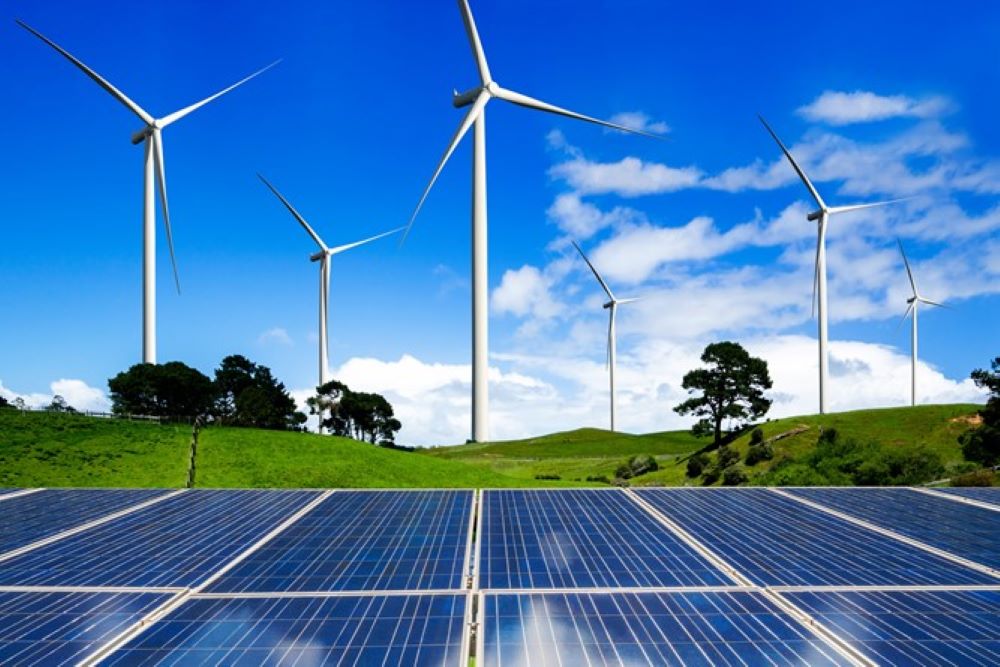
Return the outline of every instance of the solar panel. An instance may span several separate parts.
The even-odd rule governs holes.
[[[21,585],[46,586],[120,586],[166,587],[189,586],[198,583],[317,496],[317,491],[207,491],[196,490],[183,493],[141,510],[7,560],[0,567],[0,586]]]
[[[480,537],[480,585],[487,589],[673,586],[729,585],[733,582],[620,491],[616,490],[568,490],[484,491],[481,504],[482,530]]]
[[[169,598],[169,594],[91,592],[83,593],[24,592],[0,592],[0,665],[64,665],[75,664],[85,657],[93,653]]]
[[[740,488],[736,489],[653,489],[636,491],[640,496],[758,585],[923,585],[996,584],[996,579],[782,496],[766,489]]]
[[[83,490],[79,489],[48,489],[5,500],[0,511],[0,554],[12,550],[164,494],[164,490],[146,489]]]
[[[935,491],[939,491],[967,498],[1000,506],[1000,487],[944,487],[942,488],[936,488]]]
[[[1000,591],[992,590],[959,591],[862,591],[781,593],[826,627],[877,663],[884,665],[1000,665]]]
[[[462,587],[468,548],[473,492],[466,490],[429,491],[357,491],[333,493],[301,519],[212,584],[208,590],[215,592],[271,591],[408,590],[457,589]]]
[[[828,645],[756,592],[610,592],[606,593],[511,593],[486,595],[482,663],[485,667],[517,665],[776,665],[780,664],[845,665],[850,664]]]
[[[468,594],[435,594],[431,595],[395,595],[253,598],[192,598],[101,662],[105,665],[185,664],[210,665],[422,665],[465,667],[469,661],[466,647]]]
[[[790,489],[792,493],[951,553],[1000,570],[1000,512],[933,496],[909,489],[876,488],[862,489],[839,488]]]

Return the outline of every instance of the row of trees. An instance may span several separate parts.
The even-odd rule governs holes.
[[[346,385],[336,380],[317,387],[317,394],[306,400],[312,414],[321,415],[321,426],[338,435],[385,446],[395,444],[395,435],[401,428],[401,422],[395,418],[392,405],[380,394],[353,391]]]

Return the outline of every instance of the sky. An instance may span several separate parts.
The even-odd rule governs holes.
[[[909,197],[900,204],[836,217],[828,228],[831,410],[904,405],[909,402],[909,323],[901,323],[909,288],[896,242],[905,244],[920,292],[951,307],[920,311],[919,402],[983,401],[968,375],[1000,352],[1000,128],[995,121],[1000,87],[1000,5],[958,0],[917,13],[909,2],[701,3],[473,0],[472,7],[493,76],[500,85],[582,113],[644,128],[664,140],[625,134],[495,101],[487,109],[492,438],[503,439],[607,423],[606,320],[600,288],[569,242],[578,241],[618,295],[643,298],[620,309],[618,327],[618,425],[630,433],[683,428],[691,422],[671,410],[688,395],[680,383],[709,342],[733,339],[768,361],[774,382],[771,417],[815,412],[818,403],[816,325],[809,312],[816,231],[807,192],[756,117],[763,113],[832,205]],[[182,292],[173,289],[162,221],[158,223],[158,360],[182,360],[209,375],[224,355],[239,353],[271,367],[301,401],[317,382],[317,265],[309,263],[313,242],[254,176],[260,171],[291,200],[329,245],[347,243],[405,224],[463,113],[451,107],[451,92],[474,87],[478,78],[455,2],[260,2],[86,3],[13,1],[0,22],[0,75],[8,92],[0,117],[0,394],[41,404],[58,392],[79,409],[108,409],[107,379],[140,360],[142,148],[129,143],[138,119],[51,49],[15,24],[18,17],[73,53],[157,117],[177,111],[281,57],[281,64],[164,130],[166,176]],[[400,443],[453,445],[469,437],[470,373],[470,146],[467,138],[449,162],[404,245],[388,239],[333,257],[330,305],[330,362],[334,376],[356,389],[385,393],[403,424]]]

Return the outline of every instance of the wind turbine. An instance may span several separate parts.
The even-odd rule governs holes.
[[[923,303],[938,307],[947,307],[943,304],[930,300],[920,295],[901,242],[897,239],[912,291],[912,295],[907,301],[908,305],[903,317],[903,321],[912,311],[911,334],[911,405],[916,406],[916,383],[918,348],[918,304]]]
[[[815,317],[818,305],[819,370],[819,411],[821,415],[827,412],[828,398],[827,386],[828,380],[828,360],[827,347],[828,339],[826,250],[825,246],[826,232],[830,216],[894,203],[903,200],[897,199],[879,202],[840,206],[828,206],[791,154],[762,116],[758,116],[761,122],[778,145],[819,208],[808,214],[807,219],[818,223],[817,240],[813,286],[813,313]]]
[[[610,430],[615,432],[615,415],[616,405],[615,382],[616,356],[616,314],[618,306],[640,300],[638,298],[616,299],[610,288],[584,253],[577,243],[573,241],[573,245],[587,264],[609,299],[609,301],[603,304],[603,308],[609,310],[609,320],[607,346],[607,366],[609,370],[610,394]]]
[[[319,310],[319,385],[325,384],[331,380],[328,363],[328,300],[330,277],[330,258],[335,255],[403,230],[403,227],[395,229],[355,242],[331,248],[327,246],[315,231],[282,194],[259,173],[260,179],[284,205],[319,247],[319,251],[310,256],[310,261],[320,263]],[[322,425],[318,430],[322,434]],[[319,421],[322,422],[322,414]]]
[[[154,187],[158,187],[176,289],[180,294],[180,285],[172,239],[165,180],[165,171],[162,132],[164,128],[271,68],[281,61],[276,61],[226,88],[196,103],[160,118],[155,118],[105,79],[61,47],[22,21],[16,20],[20,26],[53,48],[132,112],[144,123],[144,127],[133,134],[131,140],[134,145],[145,143],[143,221],[143,330],[142,357],[144,363],[156,364],[156,233],[155,229],[156,219]]]
[[[480,79],[479,85],[463,93],[454,92],[452,103],[457,108],[471,106],[450,141],[412,215],[403,238],[405,239],[424,202],[446,163],[465,134],[474,126],[472,194],[472,419],[472,440],[481,442],[489,440],[488,383],[488,298],[487,271],[487,217],[485,108],[489,101],[495,98],[524,107],[593,123],[622,131],[659,138],[655,135],[614,123],[576,113],[501,87],[493,80],[473,17],[467,0],[457,0]]]

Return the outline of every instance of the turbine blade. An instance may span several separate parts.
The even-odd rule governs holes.
[[[769,133],[778,145],[810,193],[817,204],[822,209],[826,209],[826,206],[818,192],[791,154],[763,117],[759,115],[758,117]]]
[[[617,300],[615,304],[620,305],[641,301],[642,297],[635,297],[633,298],[629,298]]]
[[[159,128],[153,130],[150,138],[154,155],[156,174],[168,245],[176,288],[179,295],[181,292],[180,283],[173,242],[165,180],[165,167],[162,138]]]
[[[918,296],[917,290],[910,266],[906,255],[901,242],[897,237],[897,242],[901,253],[914,296]]]
[[[475,22],[469,5],[467,0],[458,0],[458,2],[463,22],[477,66],[481,81],[484,86],[492,80],[489,68]]]
[[[275,66],[282,61],[279,59],[224,89],[196,103],[163,117],[158,123],[160,127],[165,127],[180,119],[201,107],[229,92]]]
[[[426,199],[448,160],[463,137],[479,116],[489,99],[489,93],[484,91],[480,93],[457,129],[451,140],[412,214],[401,239],[400,244],[404,243],[409,234],[413,224]]]
[[[946,304],[934,301],[918,296],[918,300],[923,303],[934,306],[944,308],[951,309],[952,307]]]
[[[664,137],[618,124],[577,113],[527,96],[495,85],[492,92],[494,96],[512,103],[528,108],[547,112],[596,124],[628,133],[640,135],[664,141]]]
[[[906,320],[912,310],[913,310],[914,306],[913,302],[910,302],[904,314],[897,324],[895,331],[898,332],[899,329]]]
[[[89,67],[52,41],[20,20],[16,20],[17,24],[50,46],[66,58],[102,88],[139,117],[148,126],[154,122],[154,118],[123,93]]]
[[[615,298],[609,287],[579,246],[575,241],[571,241],[573,245],[584,260],[604,290],[611,301],[615,301]]]
[[[912,199],[911,197],[907,197],[871,203],[832,207],[828,209],[829,214],[835,214],[883,206]]]
[[[399,232],[405,229],[405,227],[401,227],[355,242],[331,248],[325,252],[329,255],[334,255],[351,249],[368,243]]]
[[[324,251],[328,251],[327,247],[319,236],[301,215],[297,211],[285,197],[269,182],[260,174],[258,173],[260,179],[275,195],[284,205],[306,231],[320,247]]]

